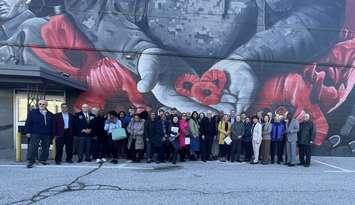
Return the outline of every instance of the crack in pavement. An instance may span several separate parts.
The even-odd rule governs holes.
[[[79,181],[79,180],[92,174],[98,171],[104,165],[99,163],[99,166],[95,168],[84,174],[77,177],[72,181],[68,184],[56,185],[42,190],[36,193],[32,197],[5,204],[7,205],[26,204],[34,204],[43,200],[60,195],[61,194],[73,192],[92,191],[106,191],[129,192],[143,192],[148,193],[171,192],[188,192],[193,194],[204,195],[228,195],[235,194],[258,193],[313,193],[336,192],[350,192],[355,193],[355,190],[335,189],[311,190],[235,190],[223,192],[208,192],[200,190],[189,189],[181,188],[174,188],[152,189],[136,189],[124,188],[120,186],[114,185],[110,185],[98,184],[88,185],[84,183]],[[197,177],[202,177],[201,175]]]

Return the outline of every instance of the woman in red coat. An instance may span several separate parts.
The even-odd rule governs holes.
[[[179,137],[180,153],[180,160],[181,162],[185,161],[186,154],[188,153],[189,142],[187,144],[185,139],[188,138],[188,124],[187,117],[186,113],[183,113],[182,116],[181,120],[179,122],[179,127],[180,133]]]

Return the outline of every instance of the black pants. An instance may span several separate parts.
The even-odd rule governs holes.
[[[185,161],[188,156],[189,148],[190,147],[186,146],[182,148],[181,147],[179,151],[180,155],[180,161]]]
[[[212,145],[213,141],[213,136],[205,136],[205,139],[200,138],[202,139],[200,140],[201,154],[201,158],[203,161],[210,160],[211,158]]]
[[[227,158],[227,160],[229,155],[230,157],[230,147],[232,146],[225,144],[221,144],[219,145],[220,153],[220,157],[225,158]]]
[[[242,148],[243,146],[244,160],[247,161],[251,161],[253,153],[252,142],[250,141],[243,141],[243,145]]]
[[[299,147],[299,156],[300,162],[301,164],[310,165],[311,159],[311,146],[309,145],[298,145]]]
[[[40,135],[36,135],[32,134],[30,140],[28,152],[27,156],[28,158],[29,163],[34,163],[36,160],[38,156],[38,151],[39,145],[41,142],[41,153],[39,159],[41,161],[47,161],[48,159],[49,153],[49,149],[52,138],[49,136]]]
[[[97,143],[97,145],[93,147],[95,147],[96,148],[94,154],[94,159],[99,159],[107,157],[110,153],[109,144],[107,136],[98,136]]]
[[[240,139],[233,139],[231,146],[231,162],[234,162],[235,160],[240,161],[240,156],[242,152],[242,140]]]
[[[88,160],[90,159],[90,155],[91,141],[92,139],[89,137],[84,136],[74,137],[75,142],[75,146],[77,151],[78,158],[80,161],[83,160],[84,155],[85,153],[85,159]]]
[[[283,154],[284,150],[283,141],[272,141],[271,144],[271,162],[274,162],[275,156],[276,154],[277,156],[277,160],[278,162],[282,162],[283,160]]]
[[[73,136],[69,135],[68,131],[65,131],[63,136],[60,137],[56,139],[56,153],[55,160],[56,162],[60,162],[62,161],[63,149],[65,145],[66,161],[68,161],[72,160],[73,152]]]

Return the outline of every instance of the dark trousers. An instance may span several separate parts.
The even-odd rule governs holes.
[[[85,159],[88,160],[90,159],[91,139],[92,140],[90,137],[79,136],[74,138],[75,142],[75,146],[77,151],[78,159],[82,161],[85,154]]]
[[[298,145],[299,147],[299,156],[300,162],[301,164],[310,165],[311,159],[311,146],[309,145]]]
[[[186,146],[182,148],[181,147],[179,151],[180,155],[180,161],[185,161],[187,157],[189,151],[189,147],[187,146]]]
[[[242,140],[240,139],[233,139],[231,146],[231,162],[234,162],[235,160],[240,161],[240,156],[242,152]]]
[[[34,163],[36,160],[38,156],[38,151],[39,145],[41,142],[41,151],[39,159],[41,161],[48,161],[50,143],[52,138],[49,136],[40,135],[36,135],[32,134],[30,140],[28,152],[27,156],[28,158],[29,163]]]
[[[203,140],[202,137],[200,141],[201,153],[201,157],[202,161],[210,160],[211,158],[211,153],[213,140],[213,136],[205,136],[205,137]]]
[[[230,145],[225,144],[221,144],[219,145],[220,153],[220,157],[224,158],[228,158],[228,157],[230,154]]]
[[[124,149],[124,147],[123,147],[125,144],[125,140],[121,140],[117,141],[112,140],[112,138],[111,133],[108,137],[109,141],[109,147],[110,153],[113,159],[117,159],[122,156],[122,149]]]
[[[244,160],[247,161],[251,161],[253,153],[252,142],[250,141],[243,141],[243,145],[242,148],[243,146]]]
[[[109,150],[108,138],[100,136],[99,136],[97,140],[97,145],[93,147],[95,147],[96,148],[94,153],[94,157],[95,159],[99,159],[107,157],[109,154],[110,148]]]
[[[62,161],[63,149],[65,145],[66,161],[68,161],[72,160],[73,152],[73,136],[69,135],[68,131],[65,131],[63,136],[56,138],[56,153],[55,160],[56,162],[60,162]]]
[[[277,160],[278,162],[282,162],[283,160],[283,154],[284,150],[283,141],[272,141],[271,144],[271,162],[274,162],[275,156],[276,154],[277,156]]]

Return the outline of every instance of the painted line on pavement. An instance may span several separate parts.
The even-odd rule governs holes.
[[[101,169],[119,169],[138,170],[154,170],[154,168],[152,167],[139,167],[127,166],[127,164],[126,163],[115,166],[102,166]],[[48,165],[44,166],[38,165],[40,166],[35,166],[35,168],[85,168],[90,169],[97,168],[97,166],[87,165]],[[24,168],[27,166],[25,165],[0,165],[0,169],[1,167],[10,168]]]
[[[330,167],[334,169],[337,169],[337,171],[325,171],[323,172],[334,173],[355,173],[355,171],[353,170],[351,170],[343,168],[333,165],[332,165],[328,163],[323,162],[318,160],[313,159],[312,161],[316,162],[323,165]]]

